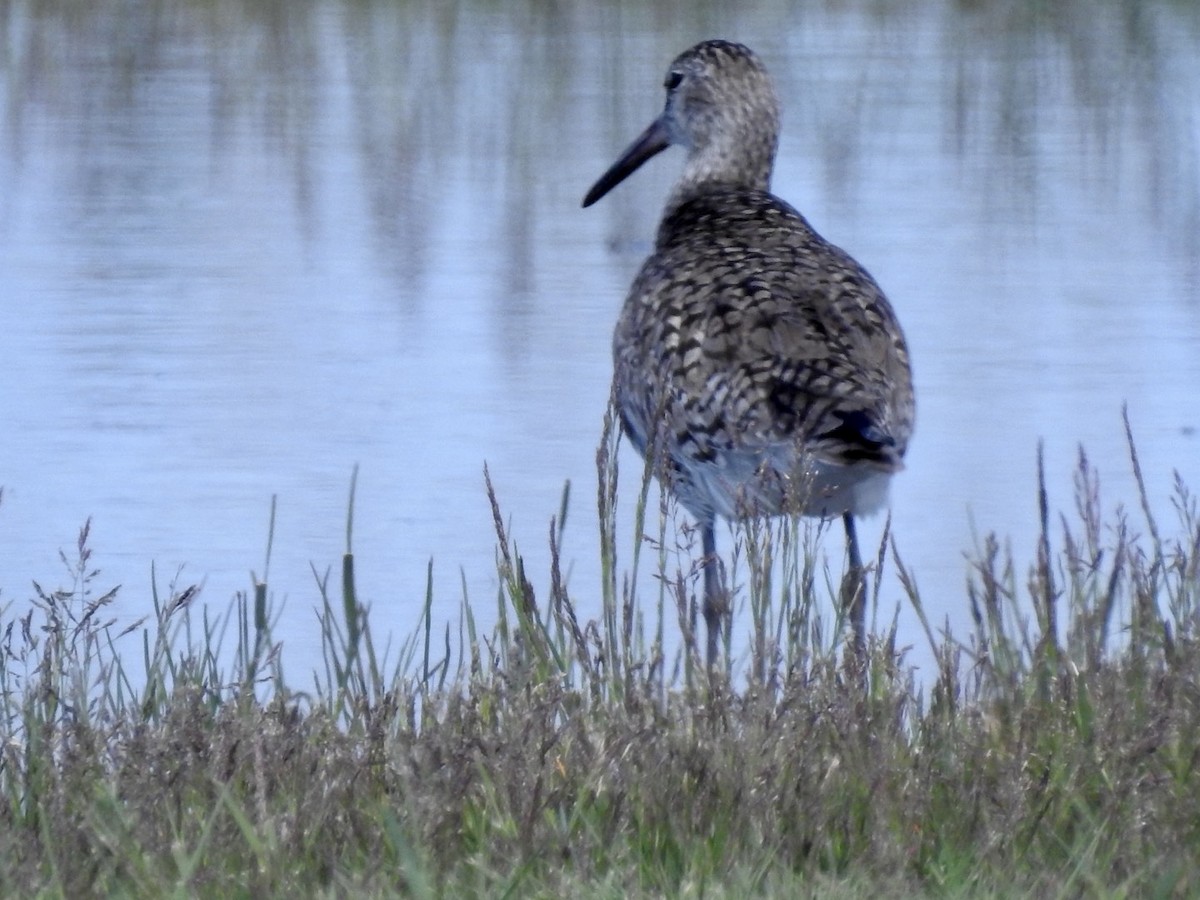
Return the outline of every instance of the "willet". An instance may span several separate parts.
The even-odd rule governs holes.
[[[909,358],[902,330],[885,295],[867,271],[842,250],[823,239],[795,209],[768,191],[779,137],[779,105],[770,78],[756,55],[740,44],[712,39],[685,51],[667,69],[665,110],[590,189],[582,205],[596,202],[651,157],[675,143],[687,151],[684,169],[667,202],[651,256],[645,261],[628,294],[614,334],[615,393],[625,433],[665,485],[698,522],[702,540],[708,665],[715,665],[722,625],[728,623],[729,601],[719,576],[714,527],[716,516],[737,519],[755,515],[796,514],[844,519],[849,561],[842,593],[857,648],[865,641],[865,580],[853,517],[883,507],[891,475],[900,469],[916,415]]]

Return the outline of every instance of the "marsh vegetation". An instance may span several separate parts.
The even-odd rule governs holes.
[[[116,634],[83,527],[62,590],[35,586],[30,610],[21,616],[8,587],[0,655],[0,889],[5,895],[398,896],[857,896],[869,892],[911,896],[1186,896],[1199,890],[1200,732],[1200,510],[1188,487],[1176,481],[1173,523],[1155,521],[1149,509],[1104,508],[1095,471],[1081,449],[1070,508],[1052,509],[1042,486],[1036,563],[1020,572],[1001,536],[982,537],[962,597],[975,627],[954,636],[921,614],[937,671],[916,671],[884,615],[863,657],[845,650],[829,601],[836,578],[814,546],[812,524],[777,520],[742,529],[731,569],[753,629],[741,651],[726,647],[726,674],[708,675],[692,640],[667,653],[665,635],[694,627],[698,575],[667,544],[689,533],[668,506],[641,510],[633,530],[613,519],[617,477],[611,429],[597,454],[603,584],[566,587],[557,554],[569,502],[550,520],[551,572],[527,573],[492,489],[500,585],[493,629],[476,627],[480,598],[464,598],[457,628],[437,628],[428,611],[400,645],[381,638],[355,591],[351,528],[340,570],[313,578],[313,627],[320,630],[324,666],[309,678],[285,678],[284,651],[271,637],[276,611],[265,583],[218,615],[193,586],[176,584],[156,595],[152,618]],[[924,610],[916,580],[890,537],[874,564],[898,569],[910,605]],[[630,569],[656,566],[659,596],[632,596]],[[599,591],[604,615],[581,620],[575,591]]]

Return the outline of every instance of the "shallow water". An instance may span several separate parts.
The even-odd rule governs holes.
[[[484,611],[495,598],[494,536],[481,473],[486,461],[537,588],[546,585],[546,532],[566,479],[574,485],[565,551],[581,616],[598,615],[594,459],[609,382],[611,326],[681,159],[664,153],[592,210],[579,209],[582,193],[660,108],[662,71],[676,53],[703,37],[728,36],[753,45],[776,75],[786,122],[774,189],[868,267],[888,292],[909,335],[918,389],[918,433],[892,493],[895,535],[934,616],[964,627],[964,556],[974,531],[999,530],[1027,560],[1034,549],[1036,446],[1044,440],[1052,505],[1069,510],[1074,457],[1081,442],[1100,469],[1106,505],[1136,505],[1119,414],[1127,402],[1155,509],[1169,526],[1172,469],[1200,484],[1200,15],[1182,4],[840,3],[801,12],[769,1],[734,14],[703,5],[351,3],[106,3],[10,2],[0,12],[0,417],[0,598],[24,610],[34,579],[48,587],[66,580],[58,555],[90,515],[99,588],[121,583],[117,613],[126,621],[149,612],[151,562],[161,583],[203,581],[206,601],[218,609],[264,571],[271,495],[279,498],[268,584],[286,606],[276,634],[300,677],[315,663],[314,578],[343,553],[350,474],[359,465],[353,544],[377,631],[406,636],[420,611],[431,557],[438,619],[456,621],[463,588]],[[902,611],[902,641],[922,644],[910,612]],[[901,595],[891,580],[882,591],[886,617]]]

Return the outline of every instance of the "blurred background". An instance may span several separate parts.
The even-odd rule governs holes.
[[[1008,538],[1019,559],[1033,560],[1037,522],[1036,452],[1044,441],[1051,509],[1069,511],[1079,444],[1099,469],[1105,507],[1138,506],[1120,418],[1127,403],[1155,513],[1171,533],[1173,471],[1200,488],[1200,7],[1184,2],[994,0],[790,3],[378,0],[8,1],[0,9],[0,599],[7,620],[27,609],[34,588],[71,584],[59,556],[90,516],[97,591],[121,584],[115,614],[125,622],[151,612],[152,562],[160,584],[203,582],[203,600],[218,611],[265,574],[279,604],[287,672],[303,682],[316,661],[315,582],[343,553],[351,471],[359,465],[354,531],[361,597],[372,605],[374,630],[404,638],[417,624],[432,558],[436,622],[457,622],[464,591],[485,623],[496,595],[495,538],[481,474],[485,460],[536,589],[548,585],[548,526],[567,480],[573,485],[563,553],[580,617],[600,615],[595,457],[609,385],[611,329],[682,159],[664,153],[591,210],[579,209],[586,188],[661,108],[663,74],[672,57],[698,40],[720,36],[750,44],[773,72],[784,107],[784,132],[773,188],[876,275],[909,334],[918,395],[917,435],[893,491],[893,531],[935,621],[966,630],[966,554],[988,530]],[[623,510],[631,508],[641,464],[624,448]],[[901,643],[925,644],[910,609],[901,606]],[[880,613],[889,619],[903,594],[888,573]],[[279,497],[270,570],[264,572],[271,495]],[[822,543],[839,570],[843,545],[836,529]],[[873,520],[861,536],[877,542],[883,521]]]

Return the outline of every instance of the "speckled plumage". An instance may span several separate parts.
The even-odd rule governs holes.
[[[659,475],[701,525],[706,555],[714,555],[713,518],[789,512],[844,517],[859,596],[851,617],[861,642],[861,570],[852,517],[883,505],[889,476],[900,468],[913,426],[915,408],[907,348],[898,322],[880,287],[854,259],[819,236],[797,211],[768,191],[779,134],[778,102],[766,71],[751,50],[732,42],[706,41],[680,55],[668,70],[666,110],[595,185],[583,205],[593,203],[651,156],[673,143],[688,150],[684,170],[667,203],[653,252],[635,278],[613,336],[616,396],[625,430],[641,453],[654,452]],[[706,573],[705,615],[709,626],[709,662],[716,656],[718,621],[727,608],[711,558]]]

